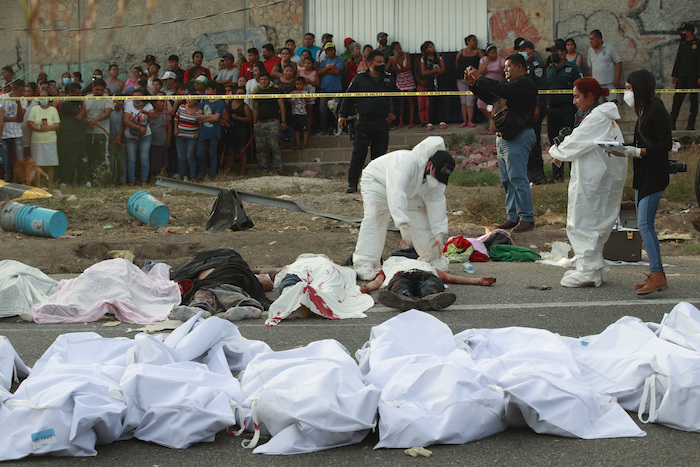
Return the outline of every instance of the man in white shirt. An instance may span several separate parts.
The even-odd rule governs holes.
[[[13,168],[15,163],[24,158],[24,151],[21,125],[23,121],[25,110],[18,101],[12,100],[2,101],[4,113],[3,119],[4,123],[2,134],[2,145],[4,152],[6,181],[12,182],[13,178]],[[4,94],[1,97],[23,97],[25,82],[17,79],[12,82],[12,88],[10,93]]]
[[[239,72],[239,68],[235,67],[235,59],[232,53],[227,53],[222,57],[225,63],[225,67],[220,71],[217,77],[216,82],[223,86],[230,85],[236,85],[238,80]]]

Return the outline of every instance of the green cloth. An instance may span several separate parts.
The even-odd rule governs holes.
[[[534,251],[527,248],[513,245],[493,245],[489,250],[490,258],[494,261],[506,261],[533,262],[541,259],[540,255]]]

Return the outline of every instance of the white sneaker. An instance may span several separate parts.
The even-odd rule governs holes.
[[[186,181],[190,181],[189,180],[188,176],[184,176],[183,179],[183,181],[188,182]]]

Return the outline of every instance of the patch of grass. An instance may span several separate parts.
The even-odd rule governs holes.
[[[700,243],[696,242],[686,242],[685,245],[685,254],[688,255],[696,256],[700,256]]]
[[[446,147],[450,148],[454,147],[458,147],[464,145],[472,145],[474,141],[474,137],[473,133],[468,135],[460,136],[456,136],[451,139],[446,143]]]
[[[484,186],[499,186],[501,183],[498,171],[489,171],[475,172],[468,170],[464,170],[462,171],[455,171],[450,177],[450,184],[454,184],[458,186],[467,186],[471,187]]]
[[[483,190],[477,187],[470,190],[470,195],[465,198],[464,205],[454,207],[464,211],[465,218],[474,223],[479,224],[488,225],[501,222],[504,214],[504,200],[505,194],[501,192],[495,197],[492,189]]]

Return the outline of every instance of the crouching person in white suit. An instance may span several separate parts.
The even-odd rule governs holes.
[[[363,199],[364,214],[353,259],[353,265],[359,278],[363,280],[372,280],[378,272],[390,218],[400,230],[402,239],[401,243],[404,248],[413,245],[421,260],[431,264],[436,269],[446,271],[449,263],[442,255],[444,240],[448,234],[448,222],[446,208],[445,189],[450,175],[455,167],[454,159],[445,149],[442,137],[428,137],[411,150],[397,150],[371,161],[364,170],[361,179],[361,191]]]
[[[548,153],[557,161],[571,161],[571,179],[569,183],[566,232],[576,257],[576,269],[567,271],[561,281],[561,286],[574,287],[601,286],[604,272],[608,270],[603,257],[603,249],[618,216],[627,172],[627,159],[623,157],[613,157],[598,146],[597,141],[624,143],[623,136],[616,121],[620,116],[617,106],[611,102],[596,105],[600,96],[608,94],[608,88],[602,88],[595,79],[588,77],[574,81],[573,102],[585,115],[578,127],[562,140],[556,138]]]

